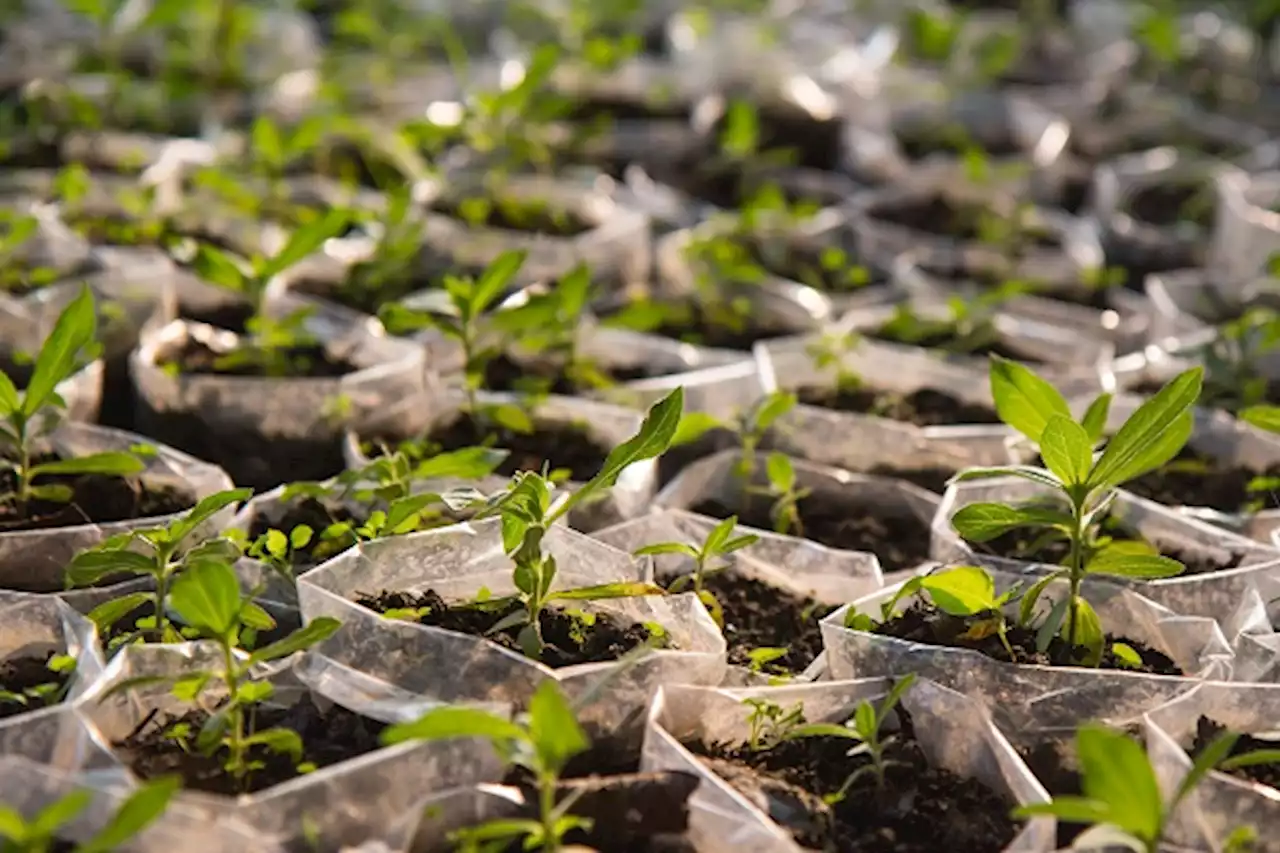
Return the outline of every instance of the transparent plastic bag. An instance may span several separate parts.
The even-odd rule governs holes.
[[[529,402],[515,394],[479,392],[476,400],[481,407],[515,405],[528,409],[534,424],[580,426],[590,438],[611,449],[638,433],[643,418],[639,412],[613,404],[581,398],[551,395]],[[461,416],[469,401],[465,394],[457,390],[447,390],[438,396],[422,395],[404,398],[384,411],[366,429],[347,431],[344,441],[344,455],[349,469],[361,469],[370,462],[363,446],[365,437],[389,437],[403,439],[418,437]],[[652,459],[634,463],[623,470],[614,485],[571,511],[570,522],[579,529],[590,530],[633,517],[645,511],[656,487],[656,464]],[[417,490],[437,492],[464,485],[475,487],[486,493],[498,492],[508,484],[508,478],[492,475],[477,481],[465,481],[453,478],[424,480],[413,484]],[[571,491],[579,485],[570,481],[564,485]]]
[[[669,682],[718,683],[725,672],[725,641],[701,603],[694,595],[654,596],[582,602],[584,610],[611,614],[625,622],[657,622],[668,632],[671,648],[653,650],[638,658],[552,669],[480,637],[385,617],[352,601],[355,595],[389,591],[417,593],[432,589],[448,601],[469,600],[486,588],[496,597],[512,592],[512,565],[501,544],[500,520],[493,519],[363,543],[303,575],[297,581],[303,617],[331,616],[344,621],[343,629],[318,649],[324,659],[359,671],[401,690],[442,701],[491,701],[516,704],[526,700],[542,679],[555,678],[571,699],[590,695],[589,704],[578,712],[582,722],[607,729],[622,726],[643,706],[654,686]],[[549,529],[541,546],[557,560],[554,590],[614,582],[646,580],[648,565],[560,524]]]
[[[1262,735],[1275,732],[1275,722],[1280,712],[1280,685],[1228,683],[1210,681],[1195,685],[1192,689],[1149,712],[1143,720],[1148,752],[1163,790],[1174,791],[1192,765],[1187,751],[1196,737],[1201,716],[1239,733]],[[1239,826],[1251,826],[1259,831],[1255,851],[1270,853],[1280,850],[1280,840],[1267,830],[1280,818],[1280,793],[1270,787],[1212,770],[1184,800],[1166,834],[1168,840],[1204,850],[1220,851],[1227,836]]]
[[[1147,275],[1144,287],[1154,312],[1150,342],[1166,353],[1188,353],[1210,341],[1216,333],[1211,325],[1239,315],[1248,305],[1275,306],[1280,305],[1280,293],[1276,289],[1274,279],[1258,278],[1240,285],[1220,282],[1217,274],[1204,269],[1185,269]]]
[[[919,427],[893,420],[800,404],[778,419],[768,438],[771,446],[812,461],[863,471],[886,458],[897,458],[902,466],[997,465],[1014,462],[1009,446],[1012,431],[1000,424]],[[880,390],[908,393],[924,388],[939,388],[967,403],[989,405],[988,377],[971,366],[951,364],[905,347],[893,349],[863,340],[839,351],[839,366],[818,367],[811,352],[825,343],[823,337],[815,335],[773,340],[756,345],[755,354],[765,391],[837,387],[839,370],[851,372]]]
[[[762,853],[797,853],[801,848],[782,827],[772,821],[760,808],[710,770],[681,743],[697,738],[707,742],[745,743],[749,733],[744,699],[766,699],[786,708],[800,703],[808,722],[845,722],[861,701],[879,701],[891,686],[884,678],[864,678],[858,680],[732,690],[678,686],[662,687],[650,706],[641,767],[647,770],[679,770],[696,773],[703,781],[691,800],[692,836],[699,850]],[[924,679],[917,680],[905,694],[901,704],[910,714],[919,743],[929,761],[965,777],[975,778],[1020,804],[1048,801],[1048,796],[977,702]],[[1053,819],[1043,818],[1028,822],[1005,851],[1052,851],[1055,828]]]
[[[0,588],[27,592],[51,592],[64,590],[63,569],[75,554],[115,534],[138,528],[165,525],[176,516],[161,516],[134,520],[0,533]],[[114,429],[77,423],[62,423],[49,437],[49,447],[60,456],[77,456],[110,451],[128,451],[139,444],[154,448],[154,454],[141,457],[146,468],[137,476],[145,482],[187,491],[193,503],[212,494],[232,488],[232,481],[221,469],[138,435]],[[210,519],[202,529],[209,531],[218,530],[233,514],[227,508]]]
[[[1238,287],[1266,273],[1269,258],[1280,249],[1280,214],[1270,209],[1280,198],[1280,172],[1269,172],[1251,175],[1240,172],[1229,172],[1218,176],[1216,181],[1217,203],[1213,234],[1207,266],[1224,286]]]
[[[999,661],[973,650],[923,644],[844,627],[849,613],[863,613],[879,621],[882,607],[901,589],[901,584],[887,587],[830,614],[821,622],[831,678],[901,675],[913,671],[1001,711],[1001,718],[1014,730],[1079,724],[1079,707],[1104,706],[1140,713],[1187,689],[1195,679],[1214,678],[1229,679],[1232,675],[1232,649],[1215,621],[1177,614],[1128,588],[1087,580],[1083,592],[1098,614],[1104,630],[1144,643],[1168,655],[1188,675],[1179,677],[1114,670],[1018,664]],[[1027,576],[992,569],[997,593],[1028,580]],[[1064,594],[1066,583],[1058,581],[1048,586],[1038,606],[1043,613]],[[901,611],[919,599],[916,595],[904,596],[895,608]]]
[[[173,800],[206,826],[231,824],[250,830],[268,844],[295,844],[312,835],[328,846],[364,842],[390,828],[405,829],[405,818],[424,794],[498,778],[501,769],[490,744],[473,738],[434,742],[412,742],[384,748],[302,775],[254,794],[229,797],[182,790]],[[133,732],[150,712],[179,715],[193,706],[174,698],[167,683],[140,684],[131,689],[107,695],[113,685],[141,676],[174,675],[202,668],[219,669],[221,652],[213,643],[129,646],[114,658],[98,682],[75,707],[95,741],[104,748]],[[311,697],[322,709],[334,702],[356,713],[390,724],[417,718],[432,706],[419,700],[406,702],[368,701],[359,686],[349,684],[338,669],[308,667],[305,655],[273,663],[258,672],[277,688],[269,704],[286,707]],[[215,682],[201,698],[202,707],[213,707],[224,689]],[[132,774],[122,766],[118,771],[120,783],[132,782]],[[404,838],[387,838],[392,843],[404,843]]]
[[[1258,578],[1280,574],[1280,552],[1248,538],[1235,534],[1119,489],[1110,509],[1110,517],[1156,546],[1174,547],[1187,556],[1201,556],[1222,561],[1238,556],[1239,567],[1206,573],[1143,581],[1113,580],[1130,586],[1148,598],[1180,614],[1213,619],[1226,626],[1237,615],[1246,592],[1252,588]],[[975,552],[954,530],[949,519],[962,507],[975,502],[992,501],[1017,504],[1050,495],[1049,490],[1029,481],[1012,478],[996,478],[956,483],[949,487],[935,516],[931,536],[932,557],[942,562],[975,561],[1015,573],[1037,573],[1048,571],[1050,567]]]

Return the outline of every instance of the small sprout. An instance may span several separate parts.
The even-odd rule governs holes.
[[[737,418],[736,430],[741,451],[740,474],[744,479],[749,479],[755,472],[757,450],[769,429],[783,416],[793,409],[797,401],[796,395],[790,392],[774,391],[758,400]]]
[[[803,706],[798,703],[786,709],[771,701],[758,698],[749,698],[742,700],[750,709],[747,720],[749,730],[748,745],[752,751],[765,751],[788,739],[796,728],[804,724]]]
[[[671,554],[680,554],[688,557],[694,561],[694,571],[678,577],[669,584],[667,592],[672,594],[680,592],[691,585],[695,593],[707,607],[717,625],[723,627],[723,610],[719,602],[711,592],[704,587],[707,575],[727,568],[728,564],[723,558],[758,541],[758,536],[749,534],[733,537],[738,517],[733,516],[718,523],[708,534],[700,546],[677,542],[656,543],[639,549],[634,552],[637,556]]]
[[[180,786],[180,779],[171,775],[150,781],[131,793],[121,804],[104,827],[90,840],[66,847],[73,853],[107,853],[122,848],[131,839],[162,816]],[[93,794],[86,790],[79,790],[68,795],[45,808],[28,821],[16,809],[0,804],[0,848],[7,853],[49,853],[59,841],[58,835],[93,803]]]
[[[798,505],[811,493],[810,489],[797,487],[797,479],[793,463],[784,453],[770,453],[766,460],[766,471],[770,484],[766,492],[775,499],[770,511],[770,516],[773,521],[775,532],[803,537],[804,533],[803,524]]]
[[[1132,669],[1141,669],[1143,666],[1143,660],[1136,650],[1126,643],[1120,642],[1114,642],[1111,646],[1112,653],[1118,662],[1124,667]]]
[[[56,680],[26,688],[21,693],[0,689],[0,704],[11,703],[27,707],[47,706],[57,704],[65,698],[71,684],[69,676],[60,683]],[[73,656],[62,654],[50,656],[45,665],[51,674],[68,676],[75,671],[77,663]]]
[[[537,819],[494,820],[458,833],[450,840],[456,842],[501,842],[503,846],[523,839],[523,849],[555,852],[561,849],[565,835],[576,829],[590,830],[592,821],[574,816],[569,812],[577,798],[569,797],[557,802],[557,788],[568,761],[590,748],[590,741],[575,717],[574,711],[554,681],[546,680],[538,688],[530,701],[527,713],[514,722],[484,711],[460,706],[448,706],[434,709],[416,721],[389,726],[382,734],[384,744],[394,744],[412,740],[438,740],[468,737],[487,738],[503,761],[528,770],[533,776],[537,794]]]
[[[789,653],[789,649],[781,647],[760,647],[747,651],[748,669],[754,673],[762,673],[766,666],[784,657]]]

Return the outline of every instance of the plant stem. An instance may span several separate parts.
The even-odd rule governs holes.
[[[1078,617],[1078,605],[1079,591],[1084,575],[1084,534],[1085,536],[1082,501],[1072,497],[1072,517],[1073,521],[1069,559],[1070,563],[1070,596],[1068,604],[1068,627],[1067,640],[1069,650],[1074,650]]]
[[[556,835],[555,824],[555,789],[557,780],[556,775],[545,771],[540,774],[539,783],[540,817],[543,833],[542,850],[548,853],[556,853],[559,849],[559,839]]]
[[[238,780],[245,775],[245,764],[243,756],[243,743],[244,737],[242,712],[236,698],[238,690],[238,678],[232,644],[224,638],[222,642],[225,669],[224,676],[231,704],[228,711],[228,722],[229,732],[228,736],[229,766]]]
[[[30,449],[27,432],[27,424],[24,418],[18,421],[17,438],[19,460],[19,466],[17,472],[17,502],[19,513],[25,515],[29,498],[30,480]]]

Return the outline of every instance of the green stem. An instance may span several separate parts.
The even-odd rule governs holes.
[[[168,566],[161,572],[156,581],[155,605],[156,619],[156,642],[165,643],[165,631],[167,627],[167,620],[165,605],[168,589]]]
[[[30,481],[30,448],[27,433],[27,424],[25,420],[20,420],[18,424],[17,437],[19,460],[19,465],[17,473],[17,503],[20,514],[25,515],[27,504],[29,499]]]
[[[1072,513],[1073,523],[1069,558],[1070,564],[1070,598],[1068,604],[1068,627],[1067,640],[1069,649],[1074,649],[1075,645],[1078,616],[1078,605],[1079,591],[1084,575],[1084,531],[1083,508],[1080,502],[1073,498],[1072,503]]]
[[[543,844],[542,849],[548,853],[555,853],[560,849],[559,839],[556,835],[555,826],[555,790],[557,779],[554,774],[544,772],[540,774],[539,787],[540,812],[543,834]]]
[[[244,746],[243,715],[235,697],[238,691],[238,679],[236,663],[234,657],[233,645],[224,638],[222,642],[225,669],[224,676],[231,704],[228,713],[229,732],[228,737],[229,765],[237,779],[242,778],[246,772],[243,754]]]

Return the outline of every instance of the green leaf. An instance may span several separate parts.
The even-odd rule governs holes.
[[[1092,464],[1092,444],[1086,430],[1067,416],[1055,413],[1049,418],[1041,435],[1040,444],[1041,456],[1050,470],[1068,486],[1082,485],[1087,482]]]
[[[445,706],[431,710],[415,721],[390,725],[381,733],[382,744],[390,745],[412,740],[424,740],[429,741],[462,738],[482,738],[501,744],[528,740],[526,732],[519,726],[508,720],[485,711],[461,706]]]
[[[178,542],[214,515],[226,507],[249,499],[254,494],[251,488],[239,488],[216,493],[204,498],[180,518],[171,524],[169,529],[173,542]]]
[[[28,829],[25,819],[16,811],[6,806],[0,805],[0,837],[16,843],[21,843],[26,840]]]
[[[294,231],[279,252],[262,264],[258,271],[259,280],[265,281],[286,270],[317,251],[327,240],[340,234],[348,226],[349,216],[347,212],[339,208],[330,208],[323,217],[300,227]]]
[[[711,414],[704,412],[694,411],[684,413],[671,442],[671,447],[677,447],[695,442],[713,429],[724,427],[722,422]]]
[[[747,417],[748,423],[761,432],[768,429],[781,417],[794,408],[797,402],[797,396],[794,392],[775,391],[756,403],[752,408]]]
[[[547,522],[553,521],[562,516],[592,493],[613,485],[622,471],[632,464],[661,455],[669,446],[681,417],[683,406],[683,387],[679,386],[649,409],[637,435],[610,451],[600,472],[566,499]]]
[[[492,473],[509,455],[509,451],[487,447],[471,447],[439,454],[419,463],[414,470],[414,477],[420,479],[441,478],[480,479]]]
[[[244,744],[249,745],[261,745],[273,752],[290,756],[291,760],[295,762],[300,761],[303,755],[303,743],[299,733],[283,728],[274,728],[256,732],[245,739]]]
[[[833,737],[860,741],[864,739],[862,734],[844,725],[832,723],[813,723],[796,726],[785,734],[787,740],[811,737]],[[858,708],[859,712],[863,706],[871,707],[865,703]]]
[[[42,810],[29,825],[29,837],[49,839],[55,836],[58,830],[64,827],[88,807],[92,800],[92,794],[86,790],[79,790],[71,793]]]
[[[333,635],[341,626],[341,621],[328,617],[317,617],[284,638],[252,652],[249,663],[254,664],[284,657],[311,647]]]
[[[1247,767],[1280,764],[1280,749],[1259,749],[1241,755],[1227,758],[1219,763],[1218,767],[1223,770],[1232,770]]]
[[[311,542],[314,535],[314,529],[307,525],[304,524],[295,526],[290,532],[289,537],[290,547],[295,550],[304,548]]]
[[[1012,476],[1024,479],[1055,489],[1061,488],[1061,483],[1050,472],[1043,469],[1030,466],[995,466],[970,468],[960,471],[950,479],[949,483],[1003,476]]]
[[[728,554],[749,546],[754,544],[760,541],[760,537],[755,534],[744,534],[744,535],[733,538],[720,549],[720,554]]]
[[[13,382],[4,372],[0,370],[0,418],[6,418],[20,408],[21,402],[18,392]]]
[[[1120,642],[1115,642],[1111,644],[1111,650],[1114,656],[1124,665],[1130,668],[1139,669],[1143,667],[1143,660],[1136,650],[1126,643]]]
[[[248,289],[248,277],[240,265],[228,254],[210,245],[201,243],[198,247],[192,261],[192,266],[199,277],[205,281],[238,293],[245,293]]]
[[[1067,822],[1091,825],[1108,822],[1112,813],[1111,808],[1106,803],[1088,798],[1071,796],[1058,796],[1048,803],[1037,803],[1018,806],[1012,813],[1014,818],[1028,818],[1040,816],[1053,816]]]
[[[524,263],[528,253],[523,250],[509,250],[502,253],[490,263],[476,281],[471,293],[466,317],[474,318],[480,315],[507,290]]]
[[[929,592],[932,602],[941,610],[954,616],[969,616],[989,610],[995,609],[995,587],[991,575],[982,568],[970,566],[961,566],[926,576],[921,579],[921,588]]]
[[[1029,626],[1034,615],[1036,604],[1041,596],[1052,582],[1067,575],[1067,571],[1057,571],[1046,575],[1035,582],[1024,594],[1019,604],[1019,624]]]
[[[1140,554],[1128,553],[1122,549],[1104,548],[1090,559],[1086,567],[1086,573],[1146,579],[1155,579],[1172,577],[1182,574],[1185,570],[1185,566],[1177,560],[1153,554]]]
[[[650,583],[635,581],[631,582],[617,582],[552,592],[547,600],[595,600],[625,598],[652,595],[665,595],[665,589]]]
[[[258,631],[268,631],[276,627],[276,620],[259,605],[251,601],[245,602],[240,615],[240,620],[243,626]]]
[[[1152,842],[1158,839],[1162,828],[1163,804],[1157,781],[1142,746],[1125,735],[1093,723],[1086,723],[1077,731],[1076,750],[1081,768],[1083,792],[1087,798],[1108,804],[1110,812],[1107,821],[1145,841]]]
[[[103,475],[127,476],[139,473],[145,469],[145,464],[133,454],[125,452],[105,452],[57,460],[36,465],[31,468],[31,476],[48,475],[92,474]]]
[[[1094,489],[1117,486],[1163,464],[1174,457],[1190,436],[1192,425],[1191,408],[1200,396],[1204,369],[1197,367],[1182,373],[1136,410],[1107,443],[1105,450],[1091,472],[1088,485]]]
[[[536,752],[544,769],[557,773],[574,757],[590,747],[590,742],[577,721],[571,707],[554,680],[547,679],[539,685],[529,704],[529,731]]]
[[[1105,644],[1105,635],[1097,613],[1087,600],[1080,596],[1075,596],[1076,618],[1075,643],[1086,648],[1088,654],[1081,660],[1084,666],[1095,667],[1100,664]]]
[[[1021,364],[997,355],[992,355],[989,374],[992,394],[996,409],[1002,421],[1034,441],[1038,443],[1050,417],[1056,413],[1070,418],[1070,411],[1066,401],[1052,385]]]
[[[1272,433],[1280,433],[1280,406],[1258,405],[1245,408],[1239,412],[1237,416],[1240,420]]]
[[[667,543],[659,543],[643,547],[632,552],[636,556],[673,554],[681,554],[696,560],[699,555],[698,549],[693,546],[682,543],[669,542]]]
[[[1102,439],[1105,430],[1113,395],[1109,393],[1102,393],[1092,402],[1086,411],[1081,423],[1091,442],[1095,444]]]
[[[77,554],[67,566],[64,571],[67,583],[71,587],[91,586],[112,575],[124,573],[157,575],[161,569],[153,558],[132,551],[114,550],[88,550]]]
[[[213,678],[213,674],[208,672],[197,672],[186,674],[177,678],[171,688],[171,694],[180,701],[187,702],[194,702]]]
[[[96,333],[96,315],[93,297],[88,287],[83,287],[80,292],[61,313],[38,355],[31,377],[23,396],[21,412],[28,419],[51,400],[57,384],[75,372],[79,353],[93,341]]]
[[[238,624],[242,604],[239,583],[232,567],[223,563],[209,561],[190,566],[175,579],[169,594],[168,603],[185,624],[192,626],[213,637],[227,637]]]
[[[150,781],[129,796],[104,828],[91,839],[77,848],[80,853],[107,853],[120,847],[158,819],[165,811],[169,803],[181,786],[181,778],[177,776],[165,776]]]
[[[732,515],[716,524],[705,538],[702,550],[709,554],[720,553],[721,547],[728,541],[736,526],[738,519],[736,515]]]
[[[1066,512],[1038,507],[1015,507],[993,502],[980,502],[964,506],[951,517],[952,525],[961,536],[973,542],[987,542],[1011,530],[1022,527],[1050,527],[1069,526],[1073,521]]]
[[[135,592],[104,602],[91,610],[88,617],[95,625],[100,635],[104,635],[114,625],[134,610],[152,601],[152,594],[145,592]]]

